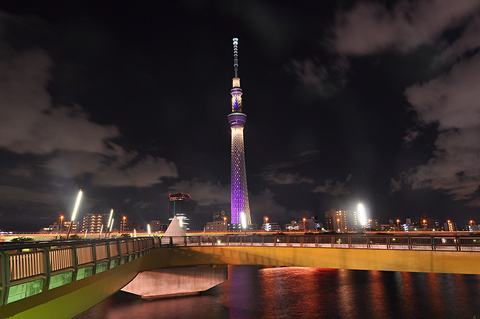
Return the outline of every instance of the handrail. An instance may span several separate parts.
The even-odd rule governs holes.
[[[162,247],[169,246],[258,246],[291,247],[349,248],[364,249],[383,249],[416,250],[449,251],[463,251],[480,252],[480,237],[472,236],[458,236],[454,235],[436,236],[414,235],[388,235],[344,234],[341,233],[333,235],[323,235],[319,234],[307,235],[287,235],[283,234],[261,235],[242,235],[204,236],[179,236],[175,237],[163,236],[160,244]]]
[[[0,282],[1,286],[0,295],[0,306],[73,282],[115,267],[138,258],[150,252],[160,241],[158,237],[140,237],[138,238],[122,238],[87,240],[74,240],[41,242],[7,243],[0,245],[0,267],[1,273]],[[134,245],[139,249],[131,249]]]

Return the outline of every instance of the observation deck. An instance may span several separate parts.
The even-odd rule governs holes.
[[[227,116],[228,122],[229,120],[230,127],[244,127],[246,122],[247,117],[246,114],[238,112],[235,112],[230,114]]]

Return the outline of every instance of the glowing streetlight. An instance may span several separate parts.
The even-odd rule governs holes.
[[[77,196],[77,197],[74,209],[72,215],[72,219],[71,221],[73,222],[75,220],[76,214],[78,210],[79,206],[82,196],[83,193],[82,190],[80,190]]]
[[[73,223],[75,219],[77,211],[78,211],[79,206],[82,196],[83,193],[82,190],[79,190],[79,193],[78,193],[74,208],[72,215],[72,219],[71,220],[69,229],[67,233],[67,239],[68,239],[72,226]]]
[[[136,234],[136,229],[134,227],[134,237],[136,238],[137,237]]]
[[[400,230],[399,225],[400,220],[398,219],[396,220],[397,224],[397,230]]]
[[[241,224],[243,229],[246,229],[247,227],[246,217],[244,212],[241,212]]]
[[[364,205],[361,203],[360,202],[357,206],[358,216],[359,221],[362,226],[365,227],[367,220],[366,215],[366,211]]]
[[[113,207],[110,212],[108,221],[107,226],[107,230],[110,229],[110,225],[112,221],[113,213]]]
[[[306,231],[306,219],[304,216],[303,221],[304,227],[304,231]]]

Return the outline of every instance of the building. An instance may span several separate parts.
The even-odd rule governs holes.
[[[264,216],[263,221],[263,223],[261,227],[261,230],[268,231],[281,231],[281,229],[278,223],[273,223],[269,222],[269,218],[266,216]]]
[[[312,217],[310,218],[304,218],[300,221],[298,221],[292,220],[291,223],[287,224],[284,225],[284,229],[288,231],[313,231],[318,229],[320,225],[318,222],[316,217]]]
[[[420,219],[417,220],[413,222],[412,227],[410,227],[410,230],[421,231],[437,231],[441,230],[439,220],[437,219],[432,218],[428,218],[425,214],[422,214]]]
[[[74,222],[69,221],[65,221],[63,222],[64,228],[67,232],[70,229],[71,234],[72,233],[76,233],[80,228],[80,223],[77,221],[72,221]],[[69,228],[71,227],[71,229]]]
[[[458,231],[458,229],[456,223],[457,222],[453,222],[450,220],[448,220],[447,223],[444,223],[444,230],[447,231],[453,232],[454,231]]]
[[[169,194],[169,219],[172,220],[176,216],[179,220],[181,225],[185,230],[189,230],[188,226],[189,222],[189,218],[191,210],[190,205],[191,197],[189,194],[179,193],[174,194]]]
[[[103,226],[103,231],[105,231],[107,227],[107,223],[109,218],[109,214],[87,214],[87,215],[83,217],[82,226],[82,232],[95,233],[99,233],[102,229],[102,224]]]
[[[207,231],[227,231],[228,229],[228,225],[226,221],[224,220],[213,220],[215,221],[209,222],[207,223],[204,230]]]
[[[360,223],[357,217],[357,211],[339,210],[332,209],[329,211],[325,212],[326,225],[326,229],[332,231],[341,232],[356,231],[363,230],[363,226]]]
[[[231,98],[231,105],[232,113],[227,116],[231,131],[231,224],[243,224],[250,225],[252,224],[250,212],[247,184],[244,145],[244,136],[243,132],[247,117],[242,111],[242,90],[240,87],[240,79],[238,76],[238,38],[233,38],[234,54],[234,66],[235,76],[232,81]]]
[[[152,220],[150,223],[151,231],[154,232],[165,232],[167,229],[169,225],[168,223],[163,223],[159,220]]]
[[[379,231],[381,228],[378,219],[367,219],[366,224],[365,226],[366,230],[373,231]]]
[[[122,216],[122,218],[120,222],[120,232],[124,232],[127,231],[127,220],[126,216]]]
[[[480,229],[479,230],[479,225],[478,225],[474,222],[476,221],[470,220],[468,225],[465,226],[465,229],[468,231],[479,231]]]

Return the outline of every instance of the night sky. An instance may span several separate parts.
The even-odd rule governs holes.
[[[34,1],[0,1],[0,230],[36,231],[53,223],[63,213],[70,219],[78,189],[85,191],[77,219],[88,213],[108,214],[113,207],[116,221],[123,215],[145,227],[153,219],[168,222],[168,193],[182,192],[192,194],[191,228],[201,230],[216,210],[230,211],[230,130],[226,116],[231,112],[230,97],[231,80],[234,75],[232,37],[239,37],[239,75],[243,92],[243,111],[248,117],[245,132],[246,165],[252,220],[261,225],[263,215],[282,226],[292,219],[315,216],[324,223],[324,212],[332,209],[354,209],[359,202],[364,203],[368,216],[387,224],[389,219],[420,218],[422,213],[445,222],[449,218],[462,227],[471,219],[480,221],[480,1],[405,1]]]

